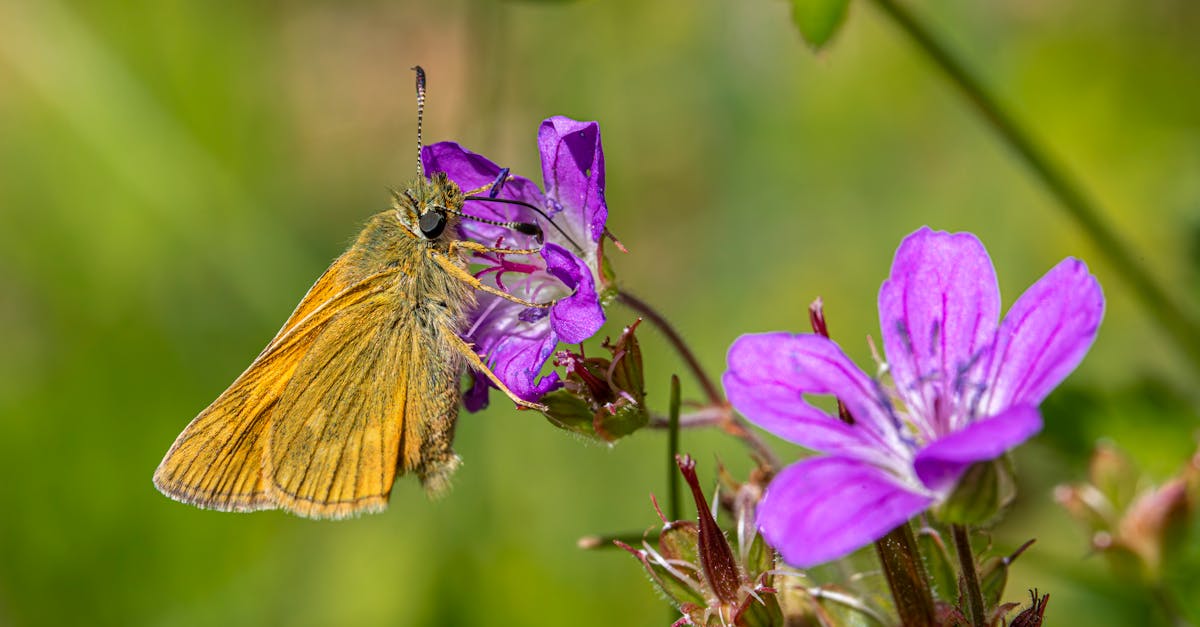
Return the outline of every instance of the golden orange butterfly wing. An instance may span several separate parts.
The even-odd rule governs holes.
[[[459,404],[459,375],[463,360],[444,340],[454,330],[429,316],[415,314],[418,305],[397,288],[375,294],[358,307],[339,316],[312,346],[282,395],[273,415],[267,446],[265,474],[279,506],[304,517],[339,518],[366,511],[384,510],[397,473],[416,471],[429,491],[439,493],[459,461],[450,448]]]
[[[387,288],[398,272],[393,270],[372,275],[353,281],[357,265],[351,251],[336,260],[309,291],[284,326],[264,350],[233,384],[191,422],[178,437],[155,472],[154,484],[165,494],[177,500],[205,508],[227,511],[247,511],[273,508],[277,505],[263,476],[264,454],[271,415],[289,381],[316,340],[339,315]]]

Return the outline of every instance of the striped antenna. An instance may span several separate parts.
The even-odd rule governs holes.
[[[423,112],[425,100],[426,88],[426,78],[424,70],[419,65],[412,68],[416,73],[417,109],[417,165],[418,179],[424,180],[421,156],[422,150],[422,132]]]

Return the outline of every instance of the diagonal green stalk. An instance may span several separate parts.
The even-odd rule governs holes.
[[[1097,204],[1083,188],[1050,159],[1047,152],[982,83],[923,22],[896,0],[873,0],[956,86],[999,136],[1007,144],[1108,259],[1113,268],[1130,286],[1148,312],[1183,352],[1194,368],[1200,371],[1200,324],[1156,281],[1104,218]]]

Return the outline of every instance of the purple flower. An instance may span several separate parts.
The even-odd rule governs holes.
[[[730,348],[724,383],[730,402],[751,421],[778,436],[823,454],[786,467],[771,483],[757,513],[762,535],[794,566],[807,567],[838,558],[878,538],[951,494],[960,476],[973,463],[995,459],[1041,430],[1039,402],[1078,365],[1095,337],[1105,306],[1100,286],[1081,260],[1065,258],[1018,299],[999,326],[999,292],[992,263],[980,241],[970,233],[947,234],[924,227],[905,239],[897,251],[890,276],[879,292],[880,323],[892,381],[890,387],[856,367],[833,341],[819,335],[778,333],[743,335]],[[847,406],[854,424],[848,424],[806,403],[805,394],[833,395]]]
[[[471,260],[484,266],[475,276],[518,297],[538,303],[558,299],[549,311],[525,307],[483,292],[464,338],[471,342],[495,374],[517,395],[532,402],[562,385],[557,373],[539,376],[559,341],[576,344],[590,338],[606,321],[596,288],[600,284],[599,243],[605,232],[607,208],[604,196],[604,164],[598,124],[558,116],[545,120],[539,128],[538,141],[546,190],[545,194],[529,179],[511,175],[495,197],[521,201],[539,208],[546,217],[520,205],[468,200],[463,213],[491,221],[537,223],[546,237],[539,256],[490,254],[477,256]],[[426,172],[444,172],[465,191],[478,190],[495,182],[502,171],[497,164],[450,141],[426,147],[421,154]],[[509,228],[467,219],[460,223],[461,236],[496,248],[540,248],[534,238]],[[474,384],[463,399],[467,409],[474,412],[486,406],[490,381],[474,372]]]

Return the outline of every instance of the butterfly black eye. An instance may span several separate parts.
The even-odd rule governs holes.
[[[418,226],[424,236],[429,239],[436,239],[443,231],[446,224],[446,218],[444,213],[436,210],[430,210],[420,216]]]

